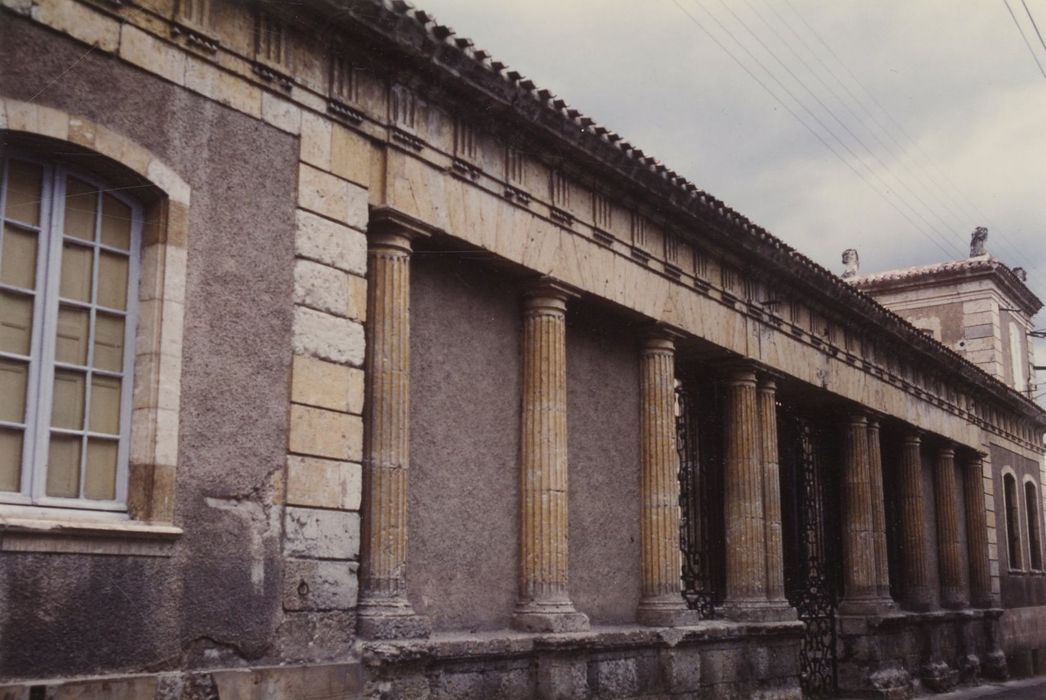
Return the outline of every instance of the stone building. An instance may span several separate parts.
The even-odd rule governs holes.
[[[1033,370],[1033,350],[1029,337],[1033,329],[1032,318],[1042,307],[1042,303],[1026,285],[1026,275],[1020,267],[1012,268],[990,255],[987,249],[988,230],[979,226],[971,236],[970,256],[966,259],[865,275],[844,273],[848,282],[991,375],[1031,398],[1038,392]],[[1003,445],[993,444],[992,503],[1002,522],[1000,569],[1001,602],[1006,611],[1002,617],[1002,634],[1014,670],[1020,673],[1042,673],[1038,654],[1046,645],[1041,619],[1046,582],[1043,576],[1041,490],[1046,481],[1046,463],[1012,459]]]
[[[0,0],[0,135],[3,145],[0,274],[0,696],[14,698],[627,697],[650,693],[772,698],[839,692],[899,696],[1034,669],[1043,614],[1038,471],[1046,413],[985,364],[916,327],[404,0],[306,0],[296,3],[201,0]],[[1024,525],[1019,566],[999,550]]]

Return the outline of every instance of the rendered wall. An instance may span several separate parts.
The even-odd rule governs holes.
[[[621,318],[579,305],[568,316],[567,348],[570,517],[570,592],[576,608],[589,615],[592,624],[616,624],[633,622],[640,595],[640,547],[639,368],[638,341]]]
[[[290,356],[295,180],[298,147],[296,140],[257,121],[185,91],[6,13],[0,24],[0,94],[56,107],[122,132],[168,162],[192,186],[181,398],[181,427],[175,523],[185,529],[172,558],[0,553],[0,678],[37,677],[234,664],[278,655],[275,638],[280,621],[280,519],[272,484],[283,471],[287,440],[287,392]]]
[[[519,296],[515,287],[473,263],[418,252],[412,260],[411,331],[411,467],[409,512],[408,591],[416,612],[432,616],[435,629],[495,629],[507,627],[517,599],[518,590],[520,349],[521,318]]]

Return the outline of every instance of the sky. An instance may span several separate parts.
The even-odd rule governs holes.
[[[500,60],[631,142],[830,270],[841,272],[841,250],[858,248],[863,273],[967,257],[970,234],[977,225],[989,227],[988,252],[1008,264],[1026,268],[1031,289],[1046,300],[1046,48],[1031,20],[1046,37],[1046,0],[737,0],[416,0],[416,4]],[[1037,364],[1046,364],[1046,344],[1039,343]],[[1046,313],[1038,314],[1037,327],[1046,326]]]

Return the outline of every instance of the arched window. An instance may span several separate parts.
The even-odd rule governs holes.
[[[1016,485],[1016,480],[1012,474],[1004,474],[1004,493],[1008,560],[1010,569],[1018,570],[1023,568],[1021,552],[1020,531],[1020,522],[1018,510],[1018,501]]]
[[[1042,560],[1041,540],[1039,522],[1039,509],[1037,505],[1038,499],[1035,486],[1031,481],[1026,481],[1024,485],[1025,493],[1025,503],[1029,537],[1030,563],[1032,569],[1041,571],[1043,567]]]
[[[2,160],[0,250],[0,501],[7,503],[110,510],[126,510],[128,461],[137,295],[138,254],[142,217],[140,205],[92,177],[53,165],[15,156]]]

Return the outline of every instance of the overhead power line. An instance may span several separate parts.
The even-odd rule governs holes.
[[[946,230],[950,227],[932,207],[885,163],[879,155],[862,140],[858,134],[831,109],[759,36],[724,0],[720,0],[721,4],[794,81],[798,83],[814,100],[878,165],[882,172],[892,177],[905,195],[914,198],[930,215],[943,225]],[[926,224],[953,253],[962,256],[962,246],[956,246],[955,241],[920,213],[911,203],[904,199],[905,206]],[[758,12],[748,5],[757,17],[779,38],[781,37]],[[792,52],[815,78],[819,77],[810,68],[798,53],[792,50]],[[821,81],[832,93],[837,95],[828,85]],[[871,173],[873,169],[865,165]],[[886,185],[880,176],[880,182]]]
[[[1041,74],[1046,80],[1046,71],[1041,63],[1018,20],[1011,7],[1008,0],[1003,0],[1006,7],[1024,42],[1029,52],[1032,56]]]
[[[874,106],[879,110],[904,139],[910,149],[908,153],[919,156],[919,166],[923,168],[927,177],[957,210],[963,210],[974,222],[988,225],[993,231],[998,242],[1006,246],[1017,261],[1026,255],[1009,238],[1001,228],[994,225],[990,217],[977,205],[976,200],[968,195],[942,170],[938,168],[927,153],[903,126],[849,67],[827,41],[803,16],[789,0],[784,0],[791,12],[830,55]],[[786,19],[768,1],[767,5],[822,65],[842,86],[864,113],[903,151],[905,149],[890,132],[851,90],[844,80],[838,76],[800,36]],[[937,176],[946,184],[947,188],[941,185]]]
[[[1026,3],[1025,0],[1020,0],[1040,42],[1044,49],[1046,49],[1046,43],[1031,12]]]
[[[877,135],[879,131],[894,146],[898,160],[910,174],[951,216],[956,229],[967,234],[976,225],[987,222],[988,217],[981,211],[972,212],[968,199],[944,173],[939,173],[948,183],[957,196],[942,184],[932,172],[933,163],[901,125],[875,97],[820,34],[810,25],[794,6],[789,3],[789,9],[830,56],[849,76],[849,80],[837,74],[819,52],[776,7],[774,2],[766,0],[764,4],[818,64],[842,89],[863,116],[858,116],[849,106],[846,100],[824,82],[813,68],[804,62],[810,72],[831,91],[857,122],[866,120],[875,127],[867,130],[885,151],[890,152],[890,147]],[[868,99],[893,124],[892,128],[884,124],[878,116],[865,103]],[[782,42],[801,60],[801,56],[792,46],[793,42],[788,41],[778,35]],[[850,86],[852,82],[866,97],[860,98]],[[898,130],[908,146],[903,145],[894,134],[894,130]]]
[[[917,171],[912,166],[903,146],[879,122],[875,117],[853,93],[846,84],[824,61],[810,45],[778,11],[770,1],[767,6],[777,19],[776,24],[767,20],[748,0],[744,0],[745,5],[818,82],[846,111],[855,124],[870,121],[876,128],[866,127],[868,133],[885,153],[892,155],[907,173],[912,183],[920,187],[940,205],[944,204],[944,212],[952,217],[951,222],[946,222],[941,214],[923,203],[946,228],[964,230],[973,224],[967,219],[961,218],[956,207],[949,204],[926,183],[932,183],[932,177],[923,169]],[[776,27],[785,26],[792,35],[830,77],[841,85],[849,100],[827,81],[822,76],[803,56],[795,46],[795,42],[786,39]],[[893,142],[893,148],[884,141],[879,132]],[[864,113],[863,117],[856,113],[850,102]],[[899,181],[901,176],[895,174]]]
[[[837,158],[852,171],[871,189],[904,218],[914,229],[933,243],[947,256],[952,256],[951,252],[923,229],[891,198],[877,188],[865,174],[858,169],[846,158],[816,129],[771,88],[712,32],[677,0],[673,0],[674,4],[706,35],[718,46],[772,97],[777,102],[833,154]],[[816,122],[833,139],[856,160],[864,165],[859,156],[844,142],[815,114],[771,71],[741,42],[719,21],[717,17],[701,4],[697,3],[698,7],[714,21],[748,56],[751,60],[777,84],[779,88]],[[899,198],[902,203],[911,208],[905,200]],[[878,178],[888,192],[889,187]]]

